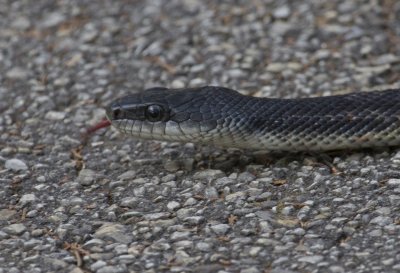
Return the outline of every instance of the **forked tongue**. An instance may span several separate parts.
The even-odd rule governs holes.
[[[91,134],[99,130],[99,129],[107,127],[111,125],[111,123],[108,119],[104,118],[104,119],[100,121],[100,122],[93,126],[88,128],[86,131],[86,134],[90,135]]]

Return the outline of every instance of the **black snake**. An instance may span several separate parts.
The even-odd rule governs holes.
[[[112,125],[122,132],[138,138],[160,140],[212,144],[217,146],[288,151],[319,151],[400,145],[400,89],[368,92],[360,92],[343,95],[309,98],[291,99],[279,99],[245,96],[233,90],[221,87],[207,86],[206,87],[179,89],[153,88],[115,100],[106,108],[106,115]]]

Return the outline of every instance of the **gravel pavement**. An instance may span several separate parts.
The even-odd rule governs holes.
[[[103,106],[115,98],[153,86],[182,87],[212,84],[234,88],[245,94],[287,98],[329,95],[361,90],[396,88],[400,87],[400,1],[392,0],[295,1],[261,0],[214,1],[174,0],[124,1],[52,0],[0,0],[0,273],[39,272],[101,273],[138,272],[233,272],[249,273],[332,272],[400,272],[400,149],[349,151],[325,154],[273,154],[263,151],[253,152],[185,144],[138,141],[121,135],[114,129],[102,129],[85,143],[80,135],[104,116]]]

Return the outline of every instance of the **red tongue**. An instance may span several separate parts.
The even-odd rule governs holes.
[[[97,124],[87,129],[86,133],[89,134],[91,134],[100,129],[103,128],[107,127],[111,125],[111,122],[109,120],[105,119],[104,119]]]

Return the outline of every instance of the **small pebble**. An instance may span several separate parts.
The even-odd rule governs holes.
[[[28,167],[24,161],[17,159],[10,159],[5,162],[5,167],[8,169],[16,171],[27,170],[28,168]]]
[[[19,235],[26,231],[26,229],[25,225],[21,224],[11,224],[11,225],[4,227],[2,230],[7,233],[13,235]]]
[[[83,169],[79,172],[78,179],[79,183],[84,186],[89,186],[93,184],[96,179],[96,174],[93,170],[87,169]]]

